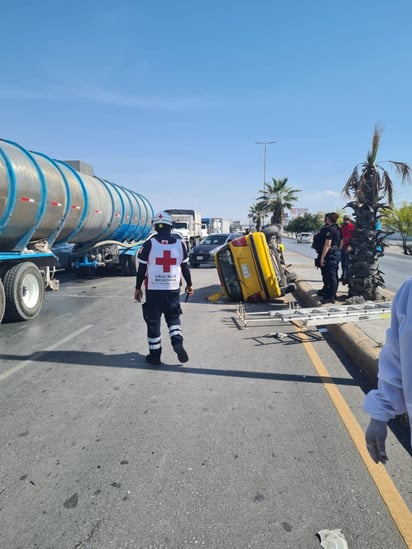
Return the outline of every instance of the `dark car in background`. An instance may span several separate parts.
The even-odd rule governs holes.
[[[192,267],[197,267],[202,264],[215,265],[214,257],[217,251],[225,244],[243,235],[243,233],[234,232],[236,233],[216,233],[206,236],[195,246],[189,251],[189,262]]]

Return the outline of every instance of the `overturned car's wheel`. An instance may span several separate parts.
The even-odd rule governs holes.
[[[281,258],[280,254],[276,248],[272,246],[269,246],[269,250],[272,261],[273,266],[275,271],[279,286],[285,286],[287,281],[285,271],[283,267]]]
[[[272,237],[280,238],[281,236],[281,229],[280,225],[274,224],[266,226],[262,230],[262,231],[265,235],[268,242],[269,242]]]
[[[44,303],[45,291],[42,275],[36,265],[30,262],[26,262],[15,265],[6,272],[3,278],[4,289],[6,300],[5,315],[5,319],[9,321],[14,321],[29,320],[36,317],[39,313]]]

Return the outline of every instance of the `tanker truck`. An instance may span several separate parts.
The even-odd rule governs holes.
[[[40,314],[46,290],[59,290],[59,281],[55,276],[58,269],[58,260],[51,247],[65,243],[73,245],[71,259],[73,269],[76,273],[89,275],[99,270],[117,268],[123,275],[134,275],[136,271],[136,253],[151,231],[153,209],[148,200],[140,194],[98,177],[78,171],[68,161],[56,160],[38,152],[29,151],[12,141],[0,139],[0,320],[14,321],[29,320]]]

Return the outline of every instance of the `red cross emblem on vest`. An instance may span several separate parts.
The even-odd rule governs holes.
[[[163,269],[163,272],[170,272],[170,269],[171,265],[176,265],[177,261],[177,259],[171,257],[171,253],[170,250],[164,250],[163,252],[163,256],[161,257],[156,257],[155,261],[156,265],[162,265]]]

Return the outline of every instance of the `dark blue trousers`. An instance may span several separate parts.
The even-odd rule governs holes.
[[[325,260],[325,264],[322,268],[322,276],[324,283],[324,299],[336,299],[336,294],[338,286],[338,270],[341,257],[341,251],[338,249],[331,249],[326,256]]]
[[[162,348],[161,345],[161,318],[163,313],[167,325],[172,346],[179,342],[183,341],[181,326],[180,316],[182,312],[180,302],[180,291],[154,290],[146,290],[146,300],[142,307],[143,313],[143,317],[147,325],[147,334],[149,351],[152,356],[160,357]]]

